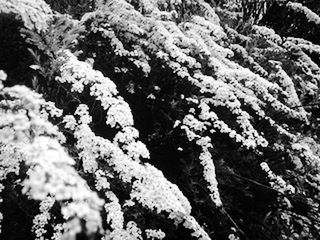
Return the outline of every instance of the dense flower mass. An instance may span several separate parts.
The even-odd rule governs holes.
[[[0,2],[0,28],[5,34],[0,35],[0,239],[70,240],[83,239],[121,240],[164,239],[249,239],[262,240],[275,239],[292,240],[305,239],[316,240],[320,238],[320,142],[319,86],[320,80],[320,47],[315,36],[320,35],[320,7],[310,1],[273,1],[259,2],[231,0],[212,1],[196,0],[97,0],[91,1],[10,0]],[[273,14],[278,9],[283,26],[290,30],[286,34]],[[305,36],[296,33],[304,23]],[[12,60],[12,53],[16,54],[17,62]]]
[[[28,0],[8,0],[0,2],[0,14],[12,14],[17,15],[14,17],[21,19],[23,22],[25,27],[29,29],[34,30],[38,32],[43,32],[47,30],[49,22],[53,20],[53,13],[49,5],[47,5],[44,1]]]

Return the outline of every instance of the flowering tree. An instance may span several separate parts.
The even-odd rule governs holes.
[[[0,27],[6,34],[0,37],[0,197],[2,239],[90,239],[319,239],[320,225],[319,199],[320,179],[319,108],[320,46],[309,38],[299,38],[295,35],[283,37],[281,31],[244,21],[239,11],[239,1],[224,1],[220,3],[212,1],[150,0],[105,0],[81,2],[81,8],[71,1],[8,0],[0,3]],[[317,24],[318,15],[299,3],[289,2],[284,6],[307,16],[311,24]],[[261,23],[273,24],[267,13]],[[295,21],[289,14],[287,21]]]

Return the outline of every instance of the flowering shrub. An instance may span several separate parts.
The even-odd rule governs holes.
[[[25,80],[15,70],[21,68],[6,60],[13,45],[4,37],[0,60],[0,95],[0,219],[3,239],[18,239],[24,234],[26,239],[120,239],[289,239],[319,239],[320,150],[319,143],[319,61],[320,47],[310,38],[284,37],[275,29],[243,22],[236,27],[235,19],[239,17],[240,1],[229,1],[129,0],[90,1],[78,9],[68,1],[61,2],[47,1],[51,6],[42,1],[10,1],[0,3],[0,26],[11,32],[22,50],[14,52],[27,58],[22,69],[29,69]],[[296,12],[307,19],[310,24],[318,24],[318,15],[301,4],[290,2],[284,5],[289,13]],[[16,24],[9,26],[2,19],[18,18]],[[68,16],[52,11],[50,7],[74,15]],[[262,22],[267,23],[268,10]],[[15,237],[17,225],[21,230]]]
[[[310,1],[308,4],[307,1],[287,1],[280,4],[275,4],[271,7],[262,20],[263,23],[273,28],[285,36],[297,37],[301,37],[305,39],[313,42],[319,44],[318,38],[316,37],[319,33],[320,29],[319,27],[320,19],[317,13],[318,7],[316,1]],[[315,5],[315,7],[310,9],[303,4],[303,2],[311,6]],[[281,26],[276,23],[282,22]],[[273,15],[277,11],[277,16]]]
[[[9,0],[1,3],[0,8],[1,14],[14,14],[18,18],[22,20],[25,27],[36,31],[41,32],[45,31],[48,27],[49,22],[53,19],[53,14],[51,9],[44,1],[37,2],[33,0],[25,0],[21,1],[15,0]]]

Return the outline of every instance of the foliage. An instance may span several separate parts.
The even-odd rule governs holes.
[[[87,12],[94,10],[95,6],[95,5],[98,0],[62,0],[64,1],[58,0],[45,0],[45,2],[49,4],[53,10],[57,11],[64,14],[68,14],[75,18],[81,18],[82,15]]]

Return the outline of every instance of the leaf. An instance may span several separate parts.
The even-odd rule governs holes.
[[[31,65],[28,67],[34,70],[40,70],[41,68],[41,66],[34,64],[32,65]]]

